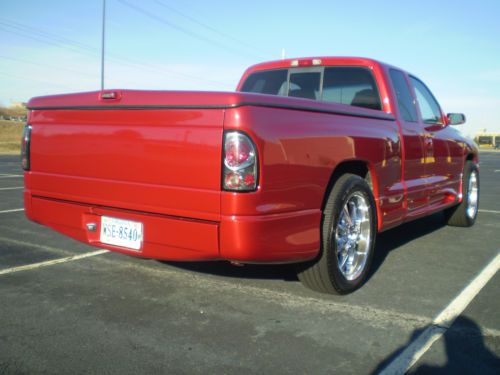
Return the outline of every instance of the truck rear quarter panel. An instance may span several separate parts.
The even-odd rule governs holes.
[[[238,226],[229,226],[232,217],[269,217],[289,214],[302,223],[300,230],[282,237],[286,243],[277,245],[274,251],[296,249],[306,249],[318,251],[322,206],[330,180],[337,166],[343,162],[355,160],[363,161],[369,166],[374,185],[374,191],[381,216],[380,225],[385,225],[384,217],[400,217],[404,191],[401,185],[401,150],[398,127],[395,121],[297,110],[247,106],[227,110],[224,130],[240,130],[250,135],[257,145],[260,165],[259,187],[257,192],[242,194],[223,192],[221,203],[221,244],[228,243],[223,238]],[[284,221],[276,230],[285,231],[292,225]],[[227,250],[222,245],[221,255]],[[251,236],[242,232],[240,237]]]

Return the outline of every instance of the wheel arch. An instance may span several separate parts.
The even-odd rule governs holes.
[[[466,161],[471,161],[475,163],[476,165],[478,162],[478,156],[476,154],[472,153],[468,153],[466,156],[464,163],[464,165]]]
[[[347,159],[349,160],[344,160],[337,164],[333,171],[324,192],[321,210],[324,211],[328,197],[336,182],[341,176],[347,173],[358,175],[367,181],[372,191],[376,206],[377,224],[377,229],[380,230],[381,224],[381,213],[379,204],[378,179],[374,166],[368,161],[360,159]]]

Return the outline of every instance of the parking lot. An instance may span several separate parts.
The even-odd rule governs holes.
[[[366,285],[354,294],[346,296],[323,295],[305,289],[297,279],[291,266],[253,266],[236,267],[224,262],[206,263],[176,263],[142,259],[99,250],[74,241],[27,220],[22,210],[22,173],[16,156],[0,156],[0,374],[39,373],[139,374],[143,373],[208,374],[258,373],[343,374],[403,373],[410,357],[416,361],[409,373],[426,372],[500,374],[500,274],[496,273],[500,250],[500,152],[482,152],[481,157],[481,194],[479,215],[475,227],[467,228],[445,227],[441,213],[382,233],[378,239],[373,271]]]

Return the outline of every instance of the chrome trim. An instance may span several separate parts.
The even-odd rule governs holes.
[[[95,232],[97,229],[97,224],[95,223],[87,223],[86,226],[88,231],[93,232]]]
[[[478,174],[475,170],[471,172],[469,178],[467,196],[467,210],[466,208],[467,215],[470,219],[474,219],[477,213],[478,207],[479,190],[478,181]]]

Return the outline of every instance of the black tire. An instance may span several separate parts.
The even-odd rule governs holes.
[[[477,217],[479,201],[479,195],[480,191],[479,187],[479,171],[476,165],[471,161],[466,161],[464,168],[463,178],[462,182],[463,186],[462,190],[463,198],[461,203],[444,211],[445,217],[448,225],[460,227],[469,227],[474,225]],[[471,217],[468,211],[469,202],[471,198],[469,192],[470,186],[469,182],[473,173],[476,173],[477,189],[477,206],[474,214]]]
[[[373,257],[377,227],[377,219],[375,202],[370,188],[367,182],[359,176],[351,174],[343,174],[336,182],[328,197],[324,211],[321,230],[321,246],[320,255],[314,261],[300,265],[297,273],[300,281],[307,287],[316,291],[331,294],[346,294],[352,292],[361,286],[366,279]],[[337,249],[336,230],[341,213],[347,203],[354,195],[360,196],[365,200],[367,210],[370,220],[365,226],[370,228],[368,247],[366,261],[360,269],[360,274],[351,280],[345,277],[339,266],[339,255]]]

